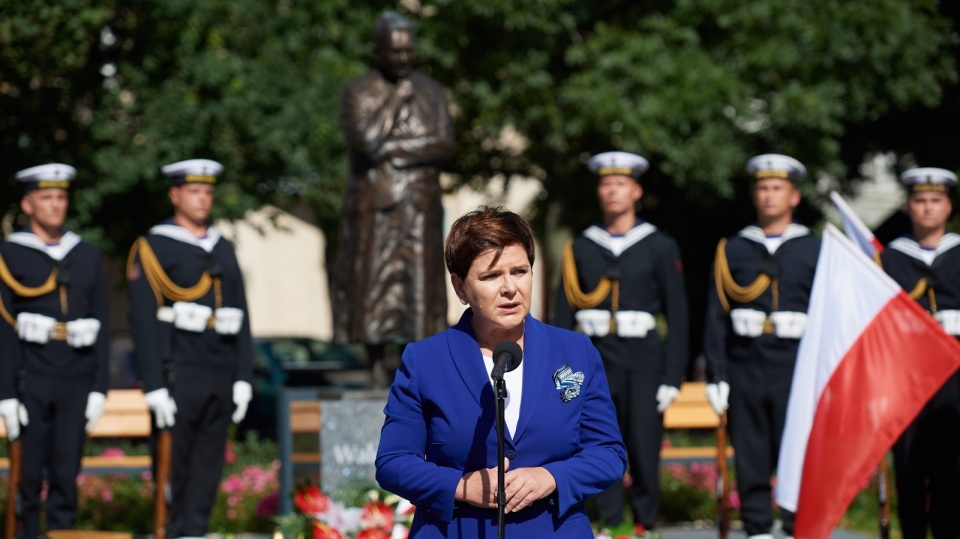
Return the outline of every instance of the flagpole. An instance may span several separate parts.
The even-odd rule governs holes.
[[[890,539],[890,508],[889,486],[890,488],[888,461],[888,456],[885,454],[878,467],[878,506],[880,535],[881,539]]]
[[[727,412],[725,409],[719,419],[716,435],[717,453],[716,452],[717,464],[717,481],[715,494],[717,501],[717,522],[719,539],[727,539],[730,527],[729,506],[729,493],[728,470],[726,439]]]

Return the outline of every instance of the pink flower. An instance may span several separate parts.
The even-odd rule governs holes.
[[[117,458],[126,456],[124,452],[120,447],[111,447],[105,448],[101,454],[102,457]]]
[[[679,479],[683,477],[685,470],[683,464],[674,462],[663,464],[663,468],[664,468],[675,477]]]
[[[731,509],[740,510],[741,504],[738,492],[735,490],[731,490],[728,495],[728,503]]]
[[[221,490],[229,494],[239,493],[243,491],[244,486],[241,478],[237,475],[231,475],[224,479],[221,483]]]

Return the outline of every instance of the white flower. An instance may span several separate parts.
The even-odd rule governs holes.
[[[341,502],[333,502],[325,513],[317,515],[317,518],[329,526],[337,529],[346,534],[353,533],[359,529],[362,512],[362,508],[346,507]]]

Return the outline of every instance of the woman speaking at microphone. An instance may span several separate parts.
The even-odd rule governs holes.
[[[481,207],[454,222],[445,244],[445,260],[456,295],[468,308],[455,327],[406,347],[389,395],[376,463],[379,485],[417,505],[410,538],[494,538],[498,537],[497,406],[491,375],[496,345],[513,341],[523,350],[519,366],[504,375],[507,394],[504,407],[506,472],[504,477],[505,507],[505,538],[583,538],[594,537],[584,505],[587,499],[621,480],[626,466],[625,451],[599,353],[586,336],[543,324],[529,315],[535,254],[532,229],[522,217],[499,208]]]

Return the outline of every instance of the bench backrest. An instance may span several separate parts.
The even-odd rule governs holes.
[[[151,417],[142,391],[138,389],[121,389],[108,391],[103,414],[89,437],[96,438],[144,438],[149,437],[151,430]],[[5,422],[0,421],[0,438],[6,439],[6,429]]]
[[[664,412],[664,429],[716,429],[719,425],[719,417],[709,403],[706,397],[706,382],[683,382],[680,388],[680,392],[675,400]]]

